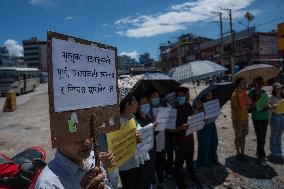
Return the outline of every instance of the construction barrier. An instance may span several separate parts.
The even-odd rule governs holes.
[[[10,112],[14,111],[17,107],[16,106],[16,92],[12,91],[8,91],[10,92],[7,92],[6,100],[4,105],[3,112]]]

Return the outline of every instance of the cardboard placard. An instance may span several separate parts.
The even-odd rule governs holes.
[[[205,113],[205,119],[215,118],[219,116],[221,112],[220,103],[219,105],[219,101],[220,100],[216,99],[214,100],[213,100],[203,103],[203,105]]]
[[[152,123],[148,125],[140,128],[138,130],[139,134],[140,133],[142,140],[141,142],[137,144],[137,155],[144,155],[153,148],[154,144],[154,138],[153,125]]]
[[[134,155],[136,151],[136,123],[133,117],[132,119],[122,124],[120,129],[107,134],[107,139],[108,149],[114,153],[116,157],[115,161],[114,166],[113,166],[107,169],[110,173],[122,165]]]
[[[256,103],[256,107],[257,111],[260,111],[264,109],[264,108],[268,106],[269,100],[267,95],[266,94],[262,94],[260,98],[258,99]]]
[[[200,113],[195,114],[189,117],[188,118],[188,123],[189,127],[186,132],[186,136],[192,133],[196,132],[204,127],[204,119],[205,115],[204,112],[200,112]]]
[[[61,34],[53,32],[47,32],[48,41],[47,45],[48,55],[48,84],[49,106],[52,146],[57,147],[72,141],[79,141],[91,135],[91,129],[90,127],[92,119],[97,132],[105,133],[115,130],[120,127],[119,120],[118,87],[117,79],[118,75],[117,70],[117,49],[113,47]]]
[[[276,109],[277,114],[284,114],[284,101],[282,100],[280,101],[278,101]]]
[[[160,107],[159,109],[158,107],[158,114],[156,122],[157,120],[158,125],[155,129],[155,131],[161,131],[167,129],[174,129],[176,128],[176,124],[177,110],[173,108],[164,107]]]

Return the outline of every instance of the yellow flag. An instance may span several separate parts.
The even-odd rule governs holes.
[[[107,142],[109,151],[111,151],[115,154],[116,158],[114,165],[113,167],[108,168],[109,173],[113,172],[113,170],[114,170],[122,165],[134,155],[136,151],[136,123],[133,117],[132,119],[122,124],[120,129],[107,134]]]

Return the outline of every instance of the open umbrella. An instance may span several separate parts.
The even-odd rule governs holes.
[[[219,99],[219,103],[221,108],[228,100],[230,100],[232,94],[234,89],[233,86],[232,82],[225,82],[223,83],[219,83],[211,85],[203,90],[198,95],[194,100],[193,102],[193,106],[196,106],[197,102],[205,95],[209,92],[211,91],[215,99]]]
[[[174,91],[178,88],[180,84],[178,83],[172,78],[164,74],[160,73],[146,73],[146,74],[134,76],[129,77],[124,79],[118,80],[119,92],[119,97],[120,103],[127,95],[142,96],[147,96],[152,90],[156,90],[161,94],[159,95],[163,96]]]
[[[234,82],[239,78],[244,78],[248,83],[252,83],[255,78],[259,77],[263,77],[264,80],[268,80],[273,78],[277,76],[278,75],[280,70],[275,67],[271,65],[265,64],[253,64],[255,65],[248,66],[238,72],[233,76],[233,80]]]
[[[169,75],[173,77],[174,79],[180,83],[184,83],[188,82],[193,81],[210,78],[210,77],[223,73],[228,70],[228,69],[213,62],[206,60],[202,60],[198,61],[190,62],[189,63],[179,66],[173,69],[169,72]]]

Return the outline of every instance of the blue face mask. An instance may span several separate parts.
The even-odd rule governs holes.
[[[160,98],[152,98],[151,101],[152,106],[158,106],[160,103]]]
[[[182,96],[181,97],[177,97],[176,102],[177,100],[178,105],[183,105],[186,101],[186,97]]]
[[[148,104],[144,104],[140,106],[140,111],[146,114],[150,112],[150,104],[146,103]]]

